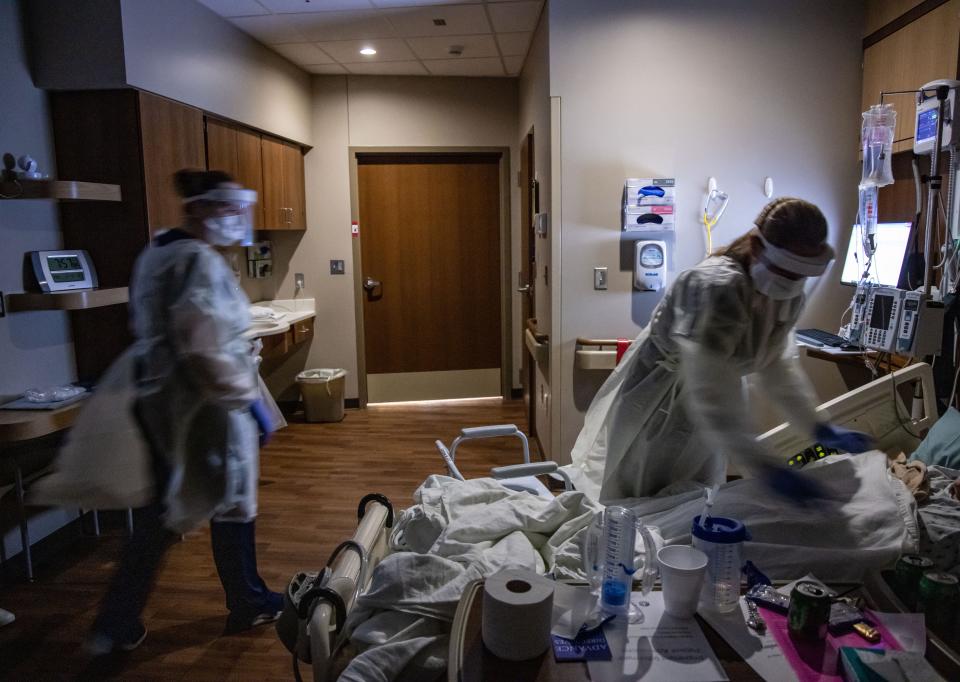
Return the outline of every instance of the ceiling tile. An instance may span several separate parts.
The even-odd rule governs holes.
[[[204,5],[221,16],[230,17],[261,15],[269,14],[269,11],[266,9],[255,0],[198,0]]]
[[[527,31],[533,31],[536,27],[540,12],[540,0],[529,0],[524,2],[498,3],[488,5],[488,9],[495,31],[499,33]]]
[[[426,60],[423,62],[431,74],[443,76],[504,76],[505,74],[500,58],[477,58],[471,59]]]
[[[455,4],[462,4],[463,0],[370,0],[375,7],[382,8],[390,8],[401,7],[422,6],[442,5]]]
[[[482,35],[409,38],[407,42],[419,59],[455,59],[489,57],[495,57],[500,56],[492,34],[484,34]],[[458,46],[462,48],[462,56],[457,56],[449,53],[451,46]]]
[[[362,40],[319,42],[318,46],[336,61],[342,63],[373,63],[397,61],[412,61],[417,59],[402,39],[379,39],[377,40]],[[377,50],[377,55],[365,56],[360,54],[360,49],[368,46],[372,47]]]
[[[369,0],[259,0],[262,4],[275,13],[308,13],[328,11],[353,10],[369,10],[372,6]]]
[[[451,35],[462,35],[488,33],[492,32],[483,6],[478,4],[448,5],[430,7],[412,7],[396,9],[387,9],[380,12],[394,27],[400,37],[421,37]],[[442,19],[446,25],[437,26],[433,21]]]
[[[321,64],[317,65],[309,65],[302,67],[310,73],[325,75],[347,74],[347,70],[340,64]]]
[[[265,15],[261,16],[242,17],[230,19],[231,22],[261,42],[269,44],[305,42],[306,38],[299,32],[297,26],[298,22],[290,18],[294,15]]]
[[[392,37],[397,35],[390,24],[379,16],[378,12],[374,10],[339,12],[326,12],[280,16],[293,17],[297,19],[298,30],[310,41],[330,41]]]
[[[526,32],[519,32],[515,33],[500,33],[496,34],[496,41],[499,45],[502,55],[507,56],[523,56],[527,53],[532,35],[532,33]]]
[[[361,75],[395,75],[399,76],[418,75],[430,75],[421,63],[417,61],[399,61],[397,62],[381,62],[348,63],[344,65],[351,73]]]
[[[334,61],[313,43],[290,43],[288,44],[280,44],[273,46],[274,50],[297,64],[306,65],[311,65],[332,63]]]
[[[503,60],[509,75],[514,76],[519,75],[522,70],[525,59],[525,56],[505,56]]]

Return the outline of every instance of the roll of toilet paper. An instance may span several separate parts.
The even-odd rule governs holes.
[[[490,652],[503,659],[515,661],[526,660],[541,655],[550,645],[550,636],[554,588],[552,582],[530,571],[522,570],[504,570],[490,576],[485,580],[482,619],[482,635],[484,643]]]

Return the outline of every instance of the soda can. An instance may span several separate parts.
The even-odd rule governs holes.
[[[895,568],[895,585],[897,592],[904,604],[913,609],[916,605],[919,586],[921,579],[925,573],[934,569],[934,562],[928,558],[915,555],[904,555],[897,562]]]
[[[917,603],[918,610],[925,614],[927,626],[937,630],[951,629],[960,607],[960,582],[956,576],[941,571],[929,571],[923,575],[919,585]]]
[[[788,612],[788,629],[791,636],[808,640],[825,640],[827,633],[833,596],[830,591],[812,582],[798,582],[791,592],[790,604]]]

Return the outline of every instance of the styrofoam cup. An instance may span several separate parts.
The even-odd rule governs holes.
[[[661,548],[657,554],[660,567],[660,572],[665,611],[669,615],[680,618],[691,618],[696,612],[708,561],[707,555],[692,546],[684,545],[672,545]]]

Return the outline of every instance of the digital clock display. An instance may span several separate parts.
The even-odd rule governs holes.
[[[47,257],[47,264],[51,273],[72,270],[81,270],[81,260],[77,256],[69,255],[62,255],[60,256],[51,256]],[[77,281],[75,280],[54,280],[57,281]],[[82,272],[80,278],[83,279]]]
[[[77,282],[85,280],[85,273],[81,271],[76,272],[60,272],[52,274],[52,278],[55,283]]]

